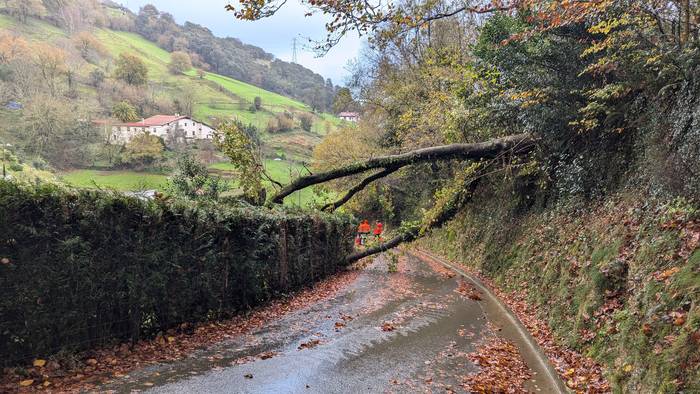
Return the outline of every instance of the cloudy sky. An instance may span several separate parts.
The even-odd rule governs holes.
[[[236,1],[224,0],[173,1],[169,0],[116,0],[136,12],[144,5],[153,3],[159,10],[171,13],[179,24],[189,21],[209,28],[215,35],[235,37],[246,43],[255,45],[283,60],[290,61],[292,57],[292,39],[297,36],[300,48],[308,37],[319,40],[325,38],[324,17],[319,15],[304,17],[304,7],[296,0],[290,0],[275,16],[259,21],[252,22],[236,20],[231,12],[226,12],[223,6]],[[347,73],[347,62],[357,56],[363,41],[356,36],[347,36],[324,57],[318,58],[308,50],[298,49],[297,55],[299,63],[332,80],[335,84],[342,85]]]

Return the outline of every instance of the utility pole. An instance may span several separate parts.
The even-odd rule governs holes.
[[[292,61],[293,63],[297,63],[297,39],[295,36],[292,41]]]

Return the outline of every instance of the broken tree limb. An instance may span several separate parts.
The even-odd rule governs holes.
[[[526,133],[498,138],[483,142],[467,144],[453,144],[419,149],[401,154],[378,157],[355,163],[335,169],[298,178],[277,192],[271,199],[271,203],[282,204],[285,197],[297,191],[314,185],[380,168],[385,169],[394,168],[398,169],[408,165],[424,162],[458,159],[470,160],[491,159],[507,151],[512,151],[515,155],[529,152],[535,146],[535,140],[530,134]]]
[[[405,230],[395,237],[388,241],[367,249],[355,252],[346,258],[346,263],[351,263],[372,255],[384,252],[388,250],[396,247],[404,243],[413,241],[419,238],[428,231],[440,227],[454,217],[470,200],[478,184],[480,177],[476,177],[465,183],[465,186],[455,193],[450,200],[431,222],[422,226],[418,226]]]
[[[359,183],[348,191],[343,197],[336,201],[325,205],[320,209],[324,211],[327,210],[331,212],[344,204],[352,198],[356,194],[362,190],[367,186],[376,180],[380,179],[387,176],[391,174],[399,169],[398,167],[391,167],[385,169],[370,176],[364,179]]]

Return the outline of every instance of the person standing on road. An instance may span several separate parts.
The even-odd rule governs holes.
[[[369,234],[371,230],[371,227],[367,220],[363,220],[358,227],[358,232],[361,239],[361,245],[365,245],[366,241],[366,238]]]
[[[378,221],[375,223],[375,227],[373,233],[375,237],[376,241],[381,241],[381,237],[383,232],[383,226],[382,222]]]

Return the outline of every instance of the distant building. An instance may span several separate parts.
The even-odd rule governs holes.
[[[184,138],[185,141],[202,140],[209,140],[213,139],[214,133],[214,128],[204,123],[196,121],[189,117],[176,115],[156,115],[151,117],[137,122],[123,123],[111,123],[108,121],[100,120],[93,122],[97,125],[107,128],[111,126],[110,142],[119,143],[126,143],[139,134],[146,133],[166,139],[169,133],[177,131],[181,132],[180,138]]]
[[[348,121],[351,122],[357,122],[359,119],[359,113],[355,112],[342,112],[338,114],[338,117],[342,120]]]

